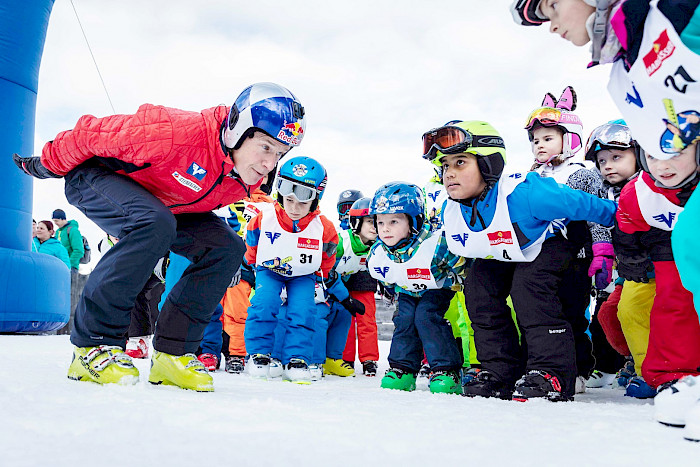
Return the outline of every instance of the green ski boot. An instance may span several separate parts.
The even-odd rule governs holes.
[[[68,370],[67,378],[79,381],[87,381],[104,384],[135,385],[139,380],[139,371],[133,364],[131,357],[125,353],[121,347],[102,345],[94,347],[74,347],[73,358]]]
[[[399,369],[394,368],[390,368],[382,379],[381,382],[381,388],[407,391],[412,391],[416,389],[416,375],[412,373],[409,373]]]
[[[434,371],[430,378],[429,388],[431,393],[460,394],[462,394],[462,387],[460,381],[459,374],[455,371]]]

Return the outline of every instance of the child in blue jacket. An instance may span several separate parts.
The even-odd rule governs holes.
[[[516,399],[545,398],[555,401],[573,399],[576,371],[574,338],[557,293],[565,271],[578,252],[578,247],[564,238],[560,231],[571,220],[589,220],[609,227],[614,221],[615,203],[559,184],[553,179],[540,177],[537,173],[502,175],[505,162],[505,146],[499,134],[490,124],[480,121],[455,121],[424,133],[424,157],[442,166],[444,184],[449,197],[442,211],[444,232],[450,252],[461,256],[476,258],[465,283],[466,301],[473,327],[476,347],[482,369],[464,388],[465,395]],[[520,344],[506,301],[507,295],[511,296],[520,330],[527,345],[527,352]]]

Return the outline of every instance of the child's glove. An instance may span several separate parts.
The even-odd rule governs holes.
[[[357,300],[350,296],[339,303],[348,311],[352,316],[356,316],[357,314],[364,315],[365,313],[365,307],[363,303]]]
[[[626,280],[641,283],[649,283],[648,272],[654,271],[654,265],[648,257],[640,257],[638,258],[627,258],[623,261],[618,257],[618,262],[617,269],[619,276]]]
[[[588,271],[588,276],[595,278],[594,282],[597,289],[605,289],[610,283],[612,279],[612,268],[614,260],[614,252],[613,245],[608,242],[597,242],[592,244],[592,248],[594,257]]]
[[[12,157],[14,164],[25,173],[39,179],[54,178],[63,178],[63,177],[52,172],[43,165],[40,160],[40,157],[30,157],[24,158],[15,153]]]

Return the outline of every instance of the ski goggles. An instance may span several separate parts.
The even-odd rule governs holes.
[[[305,186],[284,178],[280,178],[277,185],[277,191],[282,197],[289,196],[293,196],[300,202],[307,202],[316,199],[317,195],[317,191],[311,187]]]
[[[488,136],[474,135],[467,131],[459,127],[447,125],[442,127],[431,130],[423,134],[423,158],[431,161],[435,159],[438,151],[444,154],[453,154],[465,152],[472,147],[494,147],[505,148],[502,138],[494,136]]]
[[[344,215],[348,214],[353,203],[354,202],[350,202],[348,203],[341,203],[338,207],[338,211],[340,215]]]
[[[537,122],[544,126],[550,126],[559,124],[562,119],[562,113],[559,109],[548,107],[542,107],[531,112],[526,122],[525,129],[531,129]]]
[[[627,126],[620,124],[607,124],[599,127],[593,130],[586,143],[586,156],[593,156],[593,153],[605,148],[626,149],[633,147],[633,139]]]

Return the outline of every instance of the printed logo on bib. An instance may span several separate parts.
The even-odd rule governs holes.
[[[644,106],[640,94],[632,82],[632,90],[634,91],[635,95],[636,96],[633,96],[629,93],[626,94],[625,102],[629,104],[633,104],[639,107],[639,108],[643,108]]]
[[[351,259],[351,256],[343,256],[342,259],[343,262],[346,263]]]
[[[312,239],[300,237],[298,240],[297,246],[298,248],[319,250],[320,248],[320,241],[317,239]]]
[[[460,234],[456,234],[451,236],[452,239],[459,242],[464,247],[468,238],[468,233],[467,233]],[[491,240],[491,238],[489,235],[489,240]]]
[[[387,266],[385,267],[374,267],[375,272],[379,274],[383,277],[386,278],[386,275],[389,270],[389,267]]]
[[[661,66],[664,60],[671,56],[675,50],[675,45],[670,40],[668,36],[667,30],[664,30],[654,42],[651,50],[643,58],[644,65],[649,76],[653,75]]]
[[[676,216],[676,212],[669,212],[667,218],[664,214],[660,214],[652,217],[656,220],[659,222],[661,222],[665,223],[670,229],[672,226],[672,224]]]
[[[486,233],[489,240],[490,245],[509,244],[513,244],[512,233],[509,231],[498,231],[491,233]]]
[[[360,260],[360,265],[362,266],[366,266],[367,260],[367,258],[365,257],[361,257]]]
[[[197,179],[201,181],[206,176],[207,172],[207,171],[198,165],[197,163],[193,162],[187,170],[187,174],[189,174],[193,176]]]
[[[432,200],[434,203],[441,192],[441,190],[438,190],[432,193],[428,193],[428,195]]]
[[[429,268],[412,268],[406,270],[407,274],[407,278],[413,280],[417,279],[424,280],[431,280],[431,273]]]
[[[172,173],[172,175],[179,183],[188,188],[196,192],[202,191],[202,187],[201,187],[194,182],[183,176],[176,171]]]
[[[277,232],[264,231],[266,236],[270,241],[271,244],[274,244],[274,241],[281,236],[281,233]]]
[[[267,268],[281,275],[293,276],[292,266],[288,264],[293,258],[289,256],[285,258],[281,258],[277,257],[273,259],[262,262],[262,266]]]

